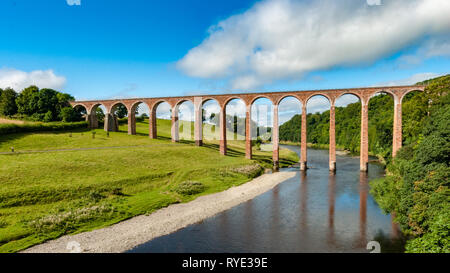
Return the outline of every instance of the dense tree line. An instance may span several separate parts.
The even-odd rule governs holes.
[[[393,100],[390,95],[382,93],[371,98],[369,104],[369,129],[368,133],[369,137],[369,151],[373,154],[389,159],[392,152],[392,144],[394,104]],[[360,149],[361,102],[356,102],[343,107],[335,107],[335,116],[336,143],[340,148],[348,150],[354,153],[358,153]],[[418,91],[407,94],[403,101],[403,139],[406,144],[412,143],[417,140],[421,126],[422,126],[428,111],[428,95],[422,92]],[[319,113],[309,113],[307,116],[307,139],[308,143],[319,144],[329,144],[329,121],[330,110]],[[295,115],[292,119],[280,126],[280,140],[285,141],[300,142],[301,122],[301,115]]]
[[[69,122],[82,120],[81,114],[73,109],[68,101],[75,100],[71,95],[46,88],[40,89],[35,86],[31,86],[24,89],[19,93],[10,88],[3,90],[0,89],[0,116],[5,116],[22,119],[26,119],[36,121],[45,121],[43,122],[60,121]]]
[[[423,109],[416,109],[411,105],[411,119],[407,122],[407,126],[411,126],[403,146],[396,157],[388,167],[388,174],[385,178],[371,182],[371,191],[382,209],[395,215],[395,219],[400,225],[403,231],[409,238],[406,245],[406,252],[450,252],[450,193],[449,186],[450,168],[449,164],[450,160],[450,75],[425,82],[428,84],[424,97],[412,98],[411,101],[416,100],[421,104],[425,99],[430,101],[431,105],[424,114]]]

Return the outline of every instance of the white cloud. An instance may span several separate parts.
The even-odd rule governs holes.
[[[35,85],[41,88],[50,88],[54,89],[59,90],[63,88],[66,82],[66,78],[62,76],[58,76],[51,70],[38,70],[27,72],[15,69],[9,68],[0,68],[0,88],[10,87],[18,92],[31,85]]]
[[[66,3],[71,6],[76,5],[78,6],[81,5],[81,0],[66,0]]]
[[[168,103],[164,102],[160,104],[159,104],[156,110],[156,114],[157,118],[162,119],[171,119],[171,112],[170,114],[171,109],[170,105]]]
[[[450,21],[447,16],[450,12],[450,0],[411,0],[383,1],[382,5],[368,5],[366,1],[354,0],[340,1],[326,0],[318,1],[266,0],[256,4],[244,13],[232,16],[210,28],[208,37],[199,45],[191,50],[177,63],[177,67],[189,76],[210,79],[227,79],[233,89],[251,89],[281,79],[298,79],[307,73],[315,70],[326,69],[336,66],[357,64],[370,62],[398,51],[406,46],[423,38],[444,35],[450,33]],[[429,54],[440,54],[447,51],[448,46],[436,43]]]
[[[338,107],[344,107],[348,105],[349,104],[354,103],[359,101],[359,99],[357,96],[350,94],[345,94],[341,96],[335,101],[335,106]]]
[[[425,60],[429,58],[436,57],[450,57],[450,35],[442,36],[434,37],[428,40],[419,47],[413,54],[401,56],[399,60],[400,67],[406,67],[415,66],[421,64]]]
[[[422,81],[437,77],[444,75],[444,74],[433,73],[429,72],[430,73],[421,73],[415,74],[407,78],[399,79],[386,82],[381,82],[375,85],[376,86],[395,86],[408,85],[412,85]]]
[[[307,113],[315,113],[319,112],[321,113],[330,109],[330,104],[327,98],[323,96],[319,95],[315,96],[314,96],[308,100],[307,105]]]

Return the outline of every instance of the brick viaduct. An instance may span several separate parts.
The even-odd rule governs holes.
[[[273,161],[276,168],[278,166],[279,156],[278,106],[285,97],[293,97],[299,100],[302,105],[301,148],[301,157],[300,162],[301,170],[307,170],[307,113],[306,108],[308,100],[314,96],[320,95],[326,97],[330,103],[329,150],[329,164],[331,172],[336,170],[335,136],[335,101],[344,94],[351,94],[357,96],[361,102],[360,170],[367,171],[368,167],[368,112],[369,98],[378,93],[387,93],[394,99],[393,148],[393,157],[402,145],[402,101],[405,95],[412,91],[424,91],[425,86],[396,86],[394,87],[380,87],[302,91],[270,92],[258,93],[231,94],[150,98],[123,99],[88,101],[78,101],[70,102],[73,108],[83,106],[87,111],[86,119],[89,123],[89,128],[98,128],[98,121],[95,113],[98,106],[103,105],[106,109],[104,127],[106,131],[117,131],[114,113],[116,107],[121,104],[125,105],[128,111],[128,134],[132,135],[136,134],[135,110],[140,103],[144,103],[150,108],[149,137],[153,139],[157,137],[156,124],[156,110],[158,105],[163,102],[169,103],[171,109],[172,129],[171,134],[173,142],[179,142],[178,129],[178,111],[180,104],[186,101],[191,101],[194,105],[194,136],[196,145],[202,146],[202,106],[206,101],[215,100],[220,107],[220,153],[225,156],[227,152],[226,125],[226,104],[234,99],[241,99],[246,104],[246,158],[252,159],[251,138],[251,107],[254,101],[260,98],[267,98],[273,103],[273,127],[272,131],[273,153]]]

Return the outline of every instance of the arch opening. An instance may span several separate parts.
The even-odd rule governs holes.
[[[378,91],[371,96],[368,103],[368,152],[371,153],[388,162],[391,160],[393,152],[394,116],[394,102],[395,98],[394,95],[389,92],[382,91]]]
[[[320,95],[315,95],[308,99],[306,104],[307,114],[307,125],[308,133],[307,138],[308,142],[317,147],[321,147],[325,146],[329,144],[329,132],[330,110],[330,102],[326,96]]]
[[[274,108],[271,100],[265,97],[260,97],[252,101],[251,110],[251,135],[252,145],[253,149],[260,151],[272,151],[273,137],[272,133]]]
[[[312,157],[307,160],[308,143],[313,148],[327,148],[328,146],[330,161],[330,170],[335,170],[334,150],[330,142],[330,114],[331,104],[328,98],[321,94],[310,96],[306,103],[306,124],[301,127],[305,130],[306,140],[302,141],[302,160],[301,169],[306,169],[306,161],[310,165],[317,165],[324,164],[324,162],[316,160],[316,157]],[[304,120],[302,120],[302,126]]]
[[[128,110],[124,103],[120,102],[113,104],[112,106],[109,115],[106,115],[105,122],[105,131],[110,131],[114,132],[125,131],[123,125],[125,125],[125,129],[128,125]]]
[[[402,105],[401,112],[402,140],[402,144],[406,146],[416,144],[419,138],[419,136],[425,124],[425,120],[428,115],[429,103],[428,98],[425,92],[418,90],[413,90],[404,94],[400,100]]]
[[[171,124],[172,110],[170,104],[165,101],[162,101],[157,103],[154,107],[155,119],[156,126],[155,127],[154,137],[157,138],[157,137],[166,139],[170,139],[171,137]]]
[[[74,114],[73,121],[85,121],[90,122],[88,113],[87,109],[84,105],[80,104],[74,106]]]
[[[128,113],[128,128],[122,128],[124,129],[128,129],[128,134],[133,135],[139,134],[140,135],[150,135],[149,128],[149,119],[150,113],[148,105],[144,102],[138,101],[131,106],[130,113]]]
[[[292,96],[288,96],[280,100],[278,108],[279,126],[279,137],[280,141],[290,143],[294,143],[299,144],[301,140],[301,124],[302,104],[298,98]]]
[[[246,109],[246,105],[243,99],[235,98],[230,100],[225,104],[226,118],[226,128],[227,142],[230,144],[235,144],[239,142],[245,141],[245,137]]]
[[[336,149],[342,151],[340,152],[355,154],[359,153],[360,149],[361,129],[361,102],[359,97],[349,92],[338,97],[335,103],[335,129]]]
[[[212,99],[208,99],[202,103],[201,109],[202,113],[202,140],[211,141],[215,143],[220,139],[220,133],[219,129],[220,125],[220,115],[221,109],[219,104],[216,100]]]
[[[90,116],[91,120],[90,125],[92,129],[96,129],[100,127],[101,126],[103,127],[104,125],[105,113],[107,113],[107,108],[102,104],[97,104],[93,106],[92,107],[90,111]]]
[[[179,139],[187,141],[193,141],[194,139],[194,105],[191,101],[187,100],[179,103],[176,108],[177,108],[178,114],[177,112],[178,118],[178,128]]]

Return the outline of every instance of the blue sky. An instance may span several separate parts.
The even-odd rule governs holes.
[[[173,96],[190,94],[223,93],[250,91],[297,90],[407,84],[448,73],[450,65],[450,23],[448,19],[450,12],[449,0],[399,0],[395,1],[359,0],[333,1],[272,0],[256,1],[238,0],[216,1],[194,0],[142,1],[134,0],[1,0],[0,5],[0,88],[11,86],[18,90],[30,84],[57,89],[74,95],[78,100],[108,98]]]

